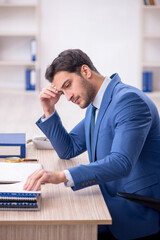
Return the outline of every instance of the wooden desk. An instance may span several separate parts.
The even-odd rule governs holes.
[[[83,240],[88,239],[93,240],[97,239],[97,224],[111,224],[112,222],[111,218],[98,186],[94,186],[74,192],[70,188],[66,188],[63,183],[58,185],[47,184],[42,186],[42,195],[41,210],[36,212],[28,211],[0,211],[0,233],[2,237],[0,239],[9,240],[33,240],[31,239],[38,240]],[[71,160],[60,160],[54,150],[38,150],[34,148],[32,144],[27,147],[27,157],[37,157],[43,165],[46,170],[62,170],[80,164],[87,164],[87,154],[83,154],[80,156]]]
[[[3,240],[89,240],[97,240],[97,224],[111,224],[112,220],[98,186],[89,187],[78,191],[74,191],[70,188],[66,188],[63,183],[58,185],[47,184],[42,186],[42,195],[41,210],[36,212],[28,211],[0,211],[0,239]],[[42,113],[37,94],[31,93],[1,91],[0,98],[1,117],[0,122],[0,132],[26,132],[28,138],[33,137],[38,130],[34,123]],[[71,160],[63,160],[59,159],[55,151],[51,150],[44,151],[35,149],[31,143],[27,147],[27,157],[34,157],[38,158],[46,170],[63,170],[69,167],[75,166],[79,164],[88,164],[88,158],[87,154],[80,155],[80,156]]]

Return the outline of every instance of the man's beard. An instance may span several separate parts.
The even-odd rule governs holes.
[[[94,99],[96,95],[96,91],[94,85],[86,80],[82,77],[81,76],[82,89],[84,89],[84,91],[81,97],[84,101],[84,104],[80,106],[83,109],[89,106],[90,103],[93,102]]]

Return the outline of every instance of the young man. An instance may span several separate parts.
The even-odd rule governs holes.
[[[38,120],[37,124],[39,127],[49,139],[60,157],[66,159],[72,158],[82,153],[87,150],[89,156],[90,164],[86,165],[80,165],[61,172],[57,172],[41,170],[37,171],[28,178],[24,188],[30,190],[35,182],[37,182],[36,189],[40,186],[42,182],[57,184],[63,182],[74,190],[78,190],[93,185],[98,184],[111,214],[113,221],[113,225],[106,227],[118,239],[132,239],[154,234],[159,231],[159,213],[151,209],[124,199],[117,196],[117,192],[121,192],[136,193],[156,198],[160,198],[160,124],[158,112],[154,104],[144,93],[137,89],[122,83],[118,74],[114,74],[110,77],[103,77],[97,70],[87,55],[79,49],[63,51],[52,63],[48,68],[46,72],[46,77],[52,84],[41,91],[40,99],[44,113],[43,117]],[[69,133],[64,129],[59,116],[54,107],[63,93],[69,102],[70,100],[82,108],[87,108],[85,118]]]

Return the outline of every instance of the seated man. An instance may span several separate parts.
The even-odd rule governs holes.
[[[99,185],[103,196],[110,211],[113,221],[111,226],[103,226],[109,231],[118,239],[134,239],[154,234],[159,231],[160,224],[159,217],[159,213],[154,210],[133,202],[124,199],[117,196],[117,192],[121,192],[136,193],[160,199],[160,124],[158,112],[153,102],[142,92],[136,88],[122,83],[118,74],[114,74],[110,77],[103,77],[97,70],[88,56],[80,50],[76,49],[63,51],[46,70],[46,77],[52,84],[41,91],[40,98],[44,114],[38,121],[37,125],[49,139],[60,158],[65,159],[73,158],[87,150],[90,162],[88,165],[80,165],[60,172],[40,170],[31,175],[23,188],[30,190],[35,182],[37,182],[35,189],[36,191],[43,182],[56,184],[64,182],[66,186],[72,187],[74,191],[97,184]],[[82,108],[87,108],[85,117],[69,134],[65,129],[55,108],[56,104],[60,98],[61,94],[65,95],[68,101],[71,101]]]

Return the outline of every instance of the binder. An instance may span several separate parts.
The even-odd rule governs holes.
[[[26,210],[24,211],[28,210],[31,211],[40,210],[41,196],[41,191],[29,191],[23,190],[23,187],[25,183],[23,180],[23,182],[11,184],[1,184],[0,187],[0,210]]]
[[[143,71],[143,92],[152,92],[153,88],[153,73],[150,71]]]
[[[10,157],[14,156],[22,158],[25,158],[26,150],[25,144],[26,142],[26,138],[25,133],[0,133],[0,158]]]
[[[33,69],[26,69],[25,76],[25,82],[26,80],[25,85],[25,90],[35,90],[36,80],[36,71]]]

